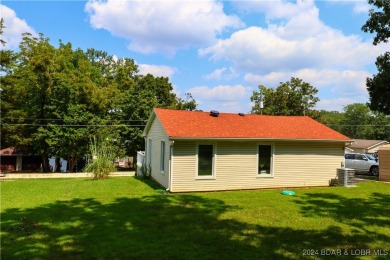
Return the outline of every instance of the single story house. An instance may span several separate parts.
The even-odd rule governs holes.
[[[344,166],[344,148],[353,140],[306,116],[275,116],[246,114],[220,113],[216,111],[206,112],[161,109],[155,108],[151,114],[143,133],[146,142],[145,163],[150,169],[152,178],[172,192],[208,191],[286,187],[327,186],[337,175],[337,168]]]
[[[42,162],[42,158],[39,156],[35,156],[25,152],[23,149],[19,149],[15,147],[9,147],[0,150],[0,171],[8,171],[12,172],[17,171],[36,171],[40,169]]]
[[[359,153],[373,154],[377,154],[378,153],[378,149],[382,146],[389,144],[389,142],[384,140],[375,140],[357,139],[353,139],[353,143],[347,147],[348,152]]]

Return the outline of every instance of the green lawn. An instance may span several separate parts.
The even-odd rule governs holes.
[[[130,177],[118,177],[105,180],[75,179],[20,180],[1,182],[1,259],[189,259],[278,259],[282,258],[297,259],[305,257],[313,258],[324,258],[323,254],[366,254],[372,257],[381,250],[382,258],[390,258],[390,184],[371,181],[360,183],[354,188],[335,187],[295,189],[297,196],[281,196],[281,190],[264,190],[174,194],[163,194],[153,182]]]

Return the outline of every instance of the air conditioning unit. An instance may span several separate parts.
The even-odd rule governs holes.
[[[341,186],[350,187],[355,187],[355,183],[354,179],[355,175],[355,171],[354,169],[346,168],[338,168],[337,171],[338,180],[338,184]]]

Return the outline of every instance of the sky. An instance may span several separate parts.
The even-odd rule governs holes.
[[[27,32],[34,34],[42,33],[49,38],[52,45],[57,46],[60,40],[65,43],[70,42],[74,48],[102,50],[118,57],[134,59],[138,65],[140,74],[150,73],[156,76],[169,77],[176,94],[184,97],[184,93],[191,93],[198,104],[198,108],[205,111],[216,110],[223,112],[250,112],[252,105],[250,98],[259,85],[275,88],[281,83],[297,77],[317,88],[319,100],[315,109],[335,110],[340,111],[348,104],[369,102],[369,98],[365,83],[367,78],[377,73],[375,63],[376,57],[390,49],[390,44],[372,45],[374,35],[362,32],[361,28],[368,18],[368,12],[372,7],[362,0],[338,1],[308,1],[256,0],[251,1],[175,0],[155,0],[141,1],[135,0],[41,1],[3,0],[0,5],[1,15],[5,22],[3,37],[7,44],[1,48],[17,51],[22,33]]]

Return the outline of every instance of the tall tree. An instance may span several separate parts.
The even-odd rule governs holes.
[[[370,125],[371,121],[371,112],[368,106],[364,104],[358,103],[354,103],[356,104],[351,104],[344,107],[344,120],[340,122],[343,126],[342,132],[346,135],[351,138],[360,139],[366,139],[370,136],[373,129]]]
[[[117,156],[134,154],[138,150],[144,149],[142,131],[151,112],[154,107],[160,107],[178,109],[196,109],[196,102],[189,93],[185,101],[177,97],[168,78],[149,75],[138,75],[138,68],[133,59],[123,58],[116,58],[103,51],[89,49],[85,52],[79,49],[73,50],[70,43],[65,44],[60,41],[59,46],[55,48],[41,33],[37,38],[26,32],[20,45],[20,52],[15,55],[12,67],[7,72],[1,74],[3,92],[2,99],[5,103],[1,107],[2,144],[27,147],[29,151],[43,157],[45,171],[48,170],[48,158],[52,156],[66,158],[69,163],[69,170],[72,170],[77,160],[88,153],[88,147],[91,137],[95,136],[100,139],[105,138]]]
[[[28,118],[30,124],[34,124],[38,126],[38,130],[43,130],[43,126],[47,124],[46,118],[49,118],[47,107],[53,84],[53,73],[55,69],[54,58],[55,48],[49,44],[49,39],[45,38],[41,33],[38,37],[34,37],[30,34],[26,33],[23,37],[17,58],[17,66],[9,77],[6,78],[8,82],[13,82],[4,86],[4,101],[12,105],[5,108],[4,116],[11,118]],[[36,154],[42,155],[45,169],[48,170],[48,159],[50,147],[46,142],[40,140],[34,139],[34,129],[22,126],[16,135],[12,137],[13,132],[10,133],[12,141],[15,141],[15,145],[30,145],[34,147]],[[26,137],[20,137],[19,134],[26,134]],[[7,130],[5,124],[4,128]]]
[[[386,53],[378,57],[375,63],[379,72],[371,78],[367,78],[366,83],[367,89],[370,97],[368,104],[372,110],[380,111],[390,116],[390,52],[386,52]]]
[[[390,1],[386,0],[368,0],[368,3],[374,6],[377,9],[371,9],[369,12],[369,18],[363,26],[362,29],[365,32],[376,33],[376,34],[373,40],[373,44],[376,45],[382,42],[385,44],[390,36]]]
[[[344,107],[344,118],[345,119],[341,120],[339,128],[340,132],[352,138],[359,139],[390,140],[390,119],[385,114],[375,111],[371,111],[369,107],[365,104],[359,103],[354,103],[356,104],[351,104]]]
[[[318,110],[319,116],[320,117],[315,118],[315,119],[324,124],[337,131],[341,133],[344,133],[344,129],[342,124],[345,120],[345,113],[337,111],[332,111],[320,110],[319,112]]]
[[[318,92],[316,88],[305,82],[301,79],[292,77],[290,81],[280,83],[276,89],[266,87],[262,85],[259,86],[259,91],[254,91],[251,97],[251,101],[255,103],[252,107],[251,113],[258,114],[262,113],[268,115],[310,115],[310,110],[313,109],[316,104],[319,100],[319,98],[315,96]],[[259,104],[263,101],[264,108],[262,109]]]
[[[390,114],[390,52],[386,52],[377,58],[376,65],[378,69],[378,73],[371,78],[367,78],[367,87],[370,97],[369,105],[371,109],[382,112],[388,115]],[[390,1],[386,0],[368,0],[369,4],[373,5],[377,9],[371,9],[369,13],[369,18],[362,28],[364,32],[376,33],[372,43],[376,45],[380,43],[387,43],[390,36]]]

